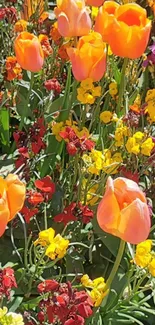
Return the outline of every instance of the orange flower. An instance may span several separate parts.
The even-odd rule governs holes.
[[[11,57],[7,57],[6,60],[6,69],[7,73],[6,78],[8,81],[14,80],[16,78],[21,79],[22,77],[22,70],[20,66],[17,62],[17,60],[15,56]]]
[[[129,3],[124,5],[119,6],[115,12],[115,17],[111,26],[111,29],[108,36],[108,42],[110,46],[113,53],[121,57],[126,57],[131,59],[135,59],[141,56],[144,52],[148,44],[151,27],[151,20],[147,19],[147,15],[146,10],[141,7],[137,4],[133,3]]]
[[[133,244],[137,244],[147,239],[150,231],[150,217],[149,210],[147,205],[145,196],[138,186],[135,182],[126,178],[121,177],[117,178],[113,181],[110,176],[107,181],[106,187],[106,191],[98,207],[97,214],[97,218],[99,225],[104,231],[120,238],[128,242]]]
[[[52,27],[50,31],[50,37],[51,37],[53,41],[58,43],[59,39],[60,40],[62,36],[60,34],[58,30],[58,24],[56,21],[52,26]]]
[[[45,20],[49,18],[49,13],[44,11],[39,18],[39,22],[38,20],[39,24],[42,24]]]
[[[14,30],[16,32],[20,32],[28,30],[27,29],[28,22],[22,19],[20,20],[19,20],[15,23]]]
[[[88,10],[85,6],[85,4],[84,0],[57,0],[57,6],[54,11],[58,20],[58,29],[60,34],[64,37],[70,37],[87,35],[89,32],[91,28],[91,21]]]
[[[14,218],[17,213],[22,209],[24,203],[25,197],[25,187],[24,183],[19,180],[18,176],[13,174],[9,174],[5,180],[1,176],[0,179],[0,236],[2,236],[5,230],[7,223]]]
[[[86,0],[85,3],[86,1],[86,5],[97,7],[101,6],[102,5],[104,0]]]
[[[62,44],[59,48],[58,50],[58,54],[61,59],[67,61],[69,60],[69,57],[67,53],[67,48],[69,48],[69,45],[67,44]]]
[[[40,34],[39,37],[38,37],[41,44],[44,55],[45,58],[52,54],[53,52],[52,48],[49,42],[48,36],[43,34]]]
[[[89,34],[91,35],[81,37],[78,43],[77,48],[71,48],[67,49],[67,52],[70,59],[72,63],[72,69],[74,76],[76,80],[80,81],[84,80],[88,78],[92,78],[94,82],[95,81],[99,81],[103,76],[105,72],[106,68],[106,46],[104,42],[103,44],[102,37],[99,33],[93,32]]]
[[[26,32],[23,32],[19,34],[15,40],[14,45],[17,61],[23,69],[28,70],[32,72],[36,72],[40,71],[43,65],[44,61],[44,56],[42,48],[38,38],[34,35],[30,33]]]
[[[44,9],[44,0],[24,0],[24,1],[21,14],[21,18],[25,20],[29,20],[29,19],[35,12],[40,15],[43,13]]]
[[[100,33],[102,36],[104,42],[108,42],[108,38],[109,34],[111,31],[111,27],[113,23],[114,19],[114,15],[117,8],[119,8],[119,4],[114,1],[105,1],[102,7],[99,9],[98,16],[97,16],[94,28],[95,31]]]

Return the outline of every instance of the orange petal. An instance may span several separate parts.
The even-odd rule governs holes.
[[[103,76],[106,70],[106,50],[105,50],[102,57],[100,58],[92,68],[92,69],[89,75],[89,78],[92,78],[94,82],[95,81],[99,81]]]
[[[114,235],[117,235],[118,224],[120,223],[120,211],[119,206],[117,202],[117,200],[115,196],[114,191],[113,181],[111,177],[109,177],[107,181],[106,190],[106,191],[98,207],[97,212],[97,219],[98,223],[102,230],[103,230]]]
[[[70,31],[69,22],[68,18],[65,13],[61,12],[63,13],[59,14],[58,19],[58,30],[61,36],[62,35],[64,37],[70,37],[73,35],[70,35]]]
[[[25,184],[19,180],[18,176],[13,174],[9,174],[6,179],[7,185],[8,185],[7,196],[8,204],[10,212],[10,214],[9,221],[13,219],[17,213],[18,212],[22,209],[25,199],[25,192],[26,194]]]
[[[147,204],[142,202],[141,200],[137,198],[136,200],[131,203],[131,204],[121,211],[121,217],[120,222],[118,227],[119,235],[120,238],[132,244],[137,244],[141,242],[146,240],[149,235],[151,223],[150,221],[150,217],[149,210]]]
[[[10,215],[10,213],[7,202],[6,192],[4,190],[3,196],[4,197],[0,198],[0,237],[2,236],[5,231]]]

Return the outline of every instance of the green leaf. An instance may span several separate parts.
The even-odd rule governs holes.
[[[9,305],[11,306],[9,308],[8,306],[9,312],[15,312],[20,305],[23,300],[23,297],[19,296],[17,297],[12,297],[14,298],[13,302],[12,299]]]
[[[82,273],[80,274],[84,274],[84,269],[83,264],[80,260],[76,260],[72,258],[71,257],[70,255],[66,255],[66,274],[72,274],[72,273],[76,275],[77,274]],[[73,281],[71,280],[74,279],[74,275],[71,279],[71,277],[67,277],[68,282],[69,281]],[[74,283],[75,285],[75,280]]]
[[[113,73],[114,78],[118,85],[120,84],[121,77],[121,73],[120,70],[119,70],[117,65],[113,59],[113,61],[111,65]]]
[[[10,141],[9,126],[9,110],[6,108],[2,108],[0,111],[0,134],[1,142],[3,145],[3,149],[4,153],[6,148],[6,152],[8,152],[8,149],[10,145]]]

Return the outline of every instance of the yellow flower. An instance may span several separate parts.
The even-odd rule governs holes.
[[[150,253],[148,253],[144,255],[140,255],[136,254],[135,257],[135,261],[137,265],[143,268],[147,267],[150,262],[152,257]]]
[[[114,96],[118,93],[118,89],[117,84],[116,82],[111,82],[109,85],[109,92],[111,96]]]
[[[95,161],[99,159],[103,159],[103,156],[102,151],[97,150],[93,149],[91,151],[91,156],[93,160],[94,161]]]
[[[151,254],[152,240],[146,240],[146,241],[139,243],[136,247],[135,261],[138,266],[143,267],[147,267],[150,262],[152,257],[151,258]]]
[[[13,312],[9,312],[6,316],[7,320],[6,318],[7,321],[6,324],[13,325],[24,325],[24,323],[23,318],[21,314],[18,314]]]
[[[99,277],[93,280],[93,287],[97,288],[99,290],[104,290],[106,283],[105,284],[105,279],[103,277]]]
[[[49,228],[46,230],[44,230],[39,233],[39,237],[34,243],[35,246],[39,244],[44,247],[45,246],[49,245],[52,241],[55,235],[55,230],[53,228]]]
[[[109,45],[108,47],[108,54],[110,57],[113,53]]]
[[[86,93],[85,96],[86,103],[91,104],[93,104],[95,101],[95,97],[92,97],[94,96],[88,93]]]
[[[150,253],[152,246],[152,240],[149,239],[145,241],[140,243],[136,246],[136,254],[140,255],[144,255],[148,253]]]
[[[102,302],[103,298],[107,295],[108,291],[108,290],[104,292],[101,291],[96,288],[95,288],[89,292],[89,294],[93,302],[95,307],[101,306],[100,305]]]
[[[137,143],[135,138],[134,137],[130,137],[127,141],[126,146],[127,151],[130,153],[132,153],[136,155],[140,152],[140,145],[138,144]]]
[[[4,308],[0,308],[0,321],[2,317],[6,315],[8,310],[7,307],[2,307]]]
[[[112,120],[113,115],[112,112],[108,111],[105,111],[100,114],[100,118],[101,122],[105,123],[106,124],[111,122]]]
[[[136,140],[136,142],[140,143],[144,137],[144,133],[143,133],[139,131],[137,132],[133,135],[133,138],[137,139]]]
[[[148,90],[145,98],[145,102],[149,102],[150,100],[154,100],[155,98],[155,88],[153,89]]]
[[[152,138],[149,138],[143,142],[141,146],[141,153],[146,156],[150,156],[151,154],[152,149],[154,148],[154,144],[152,140]]]
[[[150,261],[148,268],[150,273],[154,278],[155,276],[155,258],[153,258],[151,262]]]
[[[64,239],[59,233],[51,242],[51,243],[47,248],[45,254],[47,256],[53,260],[57,258],[62,258],[66,255],[66,251],[68,247],[69,243],[69,240]]]
[[[88,165],[92,163],[92,160],[90,156],[86,154],[85,153],[82,157],[82,159],[84,162],[84,163]]]
[[[99,7],[96,7],[92,6],[91,15],[92,19],[95,20],[98,14],[99,9],[97,8]]]
[[[89,90],[93,89],[93,80],[94,79],[88,78],[84,80],[83,80],[80,85],[81,86],[80,89],[81,87],[85,90]]]
[[[59,141],[62,141],[62,139],[59,135],[60,131],[64,130],[63,129],[63,127],[64,123],[62,122],[57,122],[59,123],[55,123],[52,127],[52,132],[54,136],[55,134],[57,141],[61,142]]]
[[[97,86],[97,87],[92,88],[92,95],[95,97],[100,97],[102,92],[102,90],[101,86]]]
[[[92,195],[95,194],[98,188],[98,184],[96,184],[90,188],[87,193],[87,204],[90,204],[88,205],[93,206],[98,200],[98,196]]]
[[[84,274],[81,279],[81,284],[85,287],[93,287],[93,282],[89,277],[87,274]]]

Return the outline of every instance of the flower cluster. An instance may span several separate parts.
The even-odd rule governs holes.
[[[68,222],[73,221],[81,220],[84,224],[86,224],[90,222],[94,215],[93,210],[92,210],[86,205],[84,205],[80,202],[79,201],[77,205],[75,202],[73,202],[64,209],[63,212],[55,216],[54,219],[55,222],[63,222],[65,226]]]
[[[52,197],[55,192],[55,185],[52,181],[51,177],[47,175],[47,176],[39,180],[39,179],[35,181],[35,188],[40,191],[32,190],[28,190],[26,194],[26,200],[21,212],[23,215],[26,222],[27,223],[29,223],[31,218],[39,212],[39,205],[43,202],[48,202]]]
[[[96,98],[101,96],[101,86],[97,86],[95,87],[93,83],[93,79],[92,78],[88,78],[84,80],[80,83],[80,87],[77,90],[78,95],[77,98],[81,103],[86,104],[93,104],[95,102]]]
[[[154,143],[151,137],[147,137],[143,132],[139,131],[138,131],[131,137],[129,137],[126,143],[126,148],[128,152],[128,153],[132,153],[136,155],[140,154],[140,153],[145,156],[150,156],[151,154],[151,152],[154,147]]]
[[[85,151],[89,151],[94,147],[95,143],[91,140],[88,138],[90,137],[88,129],[84,126],[80,131],[75,122],[73,122],[73,125],[71,121],[66,121],[65,123],[61,122],[60,122],[53,124],[52,128],[52,132],[56,137],[57,141],[62,141],[63,138],[66,143],[66,148],[69,155],[74,156],[78,151],[79,150],[81,152]]]
[[[93,280],[91,280],[87,274],[86,274],[82,276],[81,281],[82,285],[87,288],[89,288],[89,290],[87,291],[92,300],[95,307],[101,306],[100,305],[101,303],[104,298],[108,293],[109,290],[106,288],[106,284],[104,278],[102,277],[96,278]]]
[[[7,307],[2,307],[4,308],[0,308],[0,321],[1,325],[24,325],[24,323],[23,318],[21,314],[19,314],[12,312],[8,312],[8,311]]]
[[[146,268],[153,277],[155,277],[155,252],[153,251],[152,250],[152,240],[149,240],[149,239],[145,241],[140,243],[136,246],[136,253],[134,259],[135,263],[139,266],[143,268]]]
[[[9,81],[11,81],[15,79],[15,78],[20,79],[22,79],[22,70],[20,66],[17,62],[17,60],[15,56],[11,56],[6,58],[6,79]]]
[[[28,132],[18,130],[13,133],[13,135],[16,145],[18,149],[19,156],[15,163],[17,169],[18,168],[22,165],[24,165],[24,169],[25,167],[27,172],[28,162],[32,155],[32,153],[35,155],[39,153],[43,148],[44,150],[46,146],[44,141],[43,140],[44,136],[46,132],[46,128],[44,120],[44,118],[40,117],[33,124],[29,129]]]
[[[122,162],[123,160],[121,154],[122,153],[116,152],[112,155],[110,150],[109,149],[105,149],[104,152],[98,150],[92,149],[90,153],[89,154],[85,154],[82,156],[85,166],[89,173],[97,175],[99,175],[101,171],[103,171],[108,174],[111,173],[111,174],[115,174],[117,171],[117,169]]]
[[[48,323],[57,324],[60,322],[65,325],[77,325],[75,324],[84,325],[85,323],[85,319],[91,316],[92,312],[92,307],[93,305],[89,296],[85,291],[78,291],[74,288],[72,286],[70,282],[64,283],[59,283],[54,280],[46,280],[38,285],[38,289],[39,293],[43,294],[48,293],[48,298],[43,298],[39,305],[41,310],[38,314],[38,318],[41,323],[43,323],[48,320],[50,322]]]
[[[1,269],[0,272],[0,298],[7,297],[9,299],[10,299],[10,295],[11,291],[12,288],[16,288],[17,286],[16,280],[14,274],[14,270],[12,268],[8,267],[7,268]],[[1,318],[0,321],[1,323]]]
[[[45,256],[47,256],[51,259],[54,260],[57,258],[63,258],[66,254],[67,249],[69,244],[69,240],[65,239],[59,234],[58,233],[55,237],[55,231],[53,228],[49,228],[49,229],[41,231],[39,234],[39,237],[34,243],[35,246],[38,245],[45,247]]]

